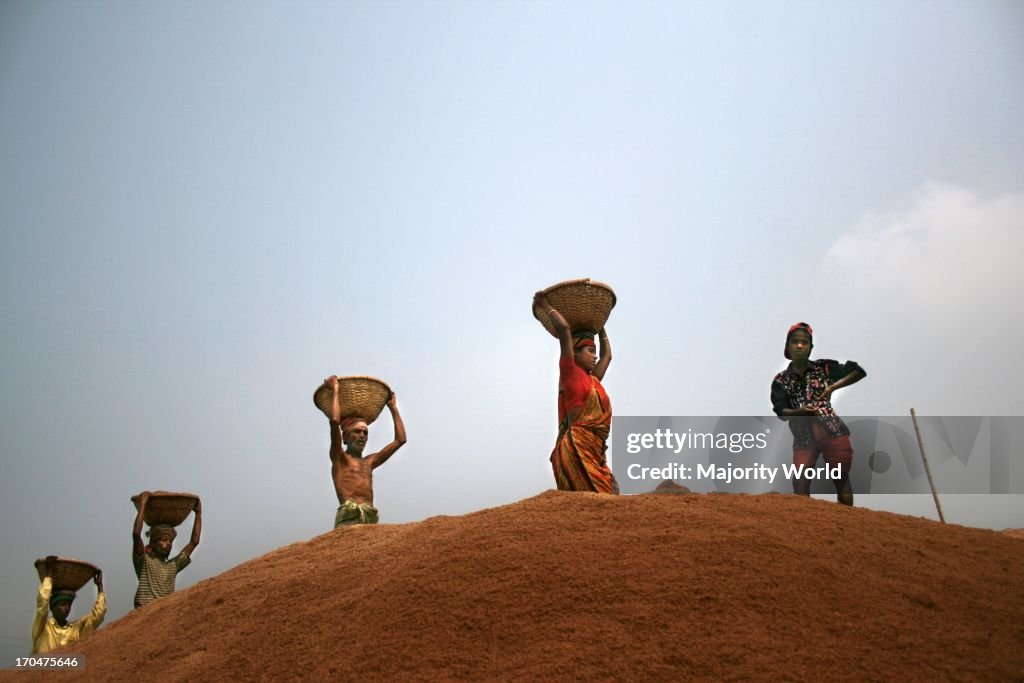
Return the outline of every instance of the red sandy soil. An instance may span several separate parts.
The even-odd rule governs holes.
[[[84,673],[2,672],[0,680],[154,680],[538,680],[1022,680],[1024,674],[1024,543],[1008,535],[786,495],[670,495],[614,496],[550,491],[520,502],[459,517],[436,517],[418,523],[343,528],[275,551],[131,613],[72,646],[71,651],[87,655]]]

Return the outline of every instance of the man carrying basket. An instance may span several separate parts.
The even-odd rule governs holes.
[[[47,556],[41,570],[43,578],[38,591],[36,612],[32,627],[33,654],[41,654],[78,641],[82,636],[98,628],[105,616],[107,609],[106,601],[102,580],[102,572],[98,570],[93,574],[93,580],[97,588],[97,598],[89,615],[75,622],[67,622],[77,591],[66,588],[54,589],[54,576],[58,560],[57,556]],[[46,617],[49,610],[51,617]]]
[[[138,608],[175,591],[176,575],[191,563],[191,555],[200,542],[202,522],[201,517],[201,501],[195,497],[194,509],[194,521],[190,541],[176,557],[168,559],[177,531],[171,524],[155,524],[148,529],[149,544],[143,542],[141,533],[147,504],[154,494],[144,490],[137,498],[138,509],[132,532],[133,542],[133,564],[139,583],[134,599],[134,607]]]
[[[330,400],[325,411],[329,420],[331,441],[329,453],[332,465],[332,476],[339,504],[335,519],[335,527],[362,524],[376,524],[379,520],[378,510],[373,507],[372,473],[374,469],[385,463],[407,440],[404,425],[397,408],[396,395],[391,392],[386,404],[391,414],[394,425],[394,439],[378,452],[367,456],[362,455],[368,439],[368,420],[354,415],[343,420],[338,377],[333,375],[325,379],[325,384],[330,392]]]

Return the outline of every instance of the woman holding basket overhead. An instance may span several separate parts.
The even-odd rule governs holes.
[[[618,485],[607,463],[606,453],[612,415],[610,401],[601,383],[613,356],[607,334],[603,326],[598,331],[600,346],[599,354],[594,339],[595,333],[585,330],[572,330],[569,321],[551,304],[545,292],[538,292],[534,298],[534,309],[542,311],[550,321],[560,345],[558,410],[559,426],[558,437],[551,458],[557,489],[564,490],[619,494]]]

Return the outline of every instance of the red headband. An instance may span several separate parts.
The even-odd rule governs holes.
[[[347,431],[356,425],[357,423],[362,422],[368,426],[368,423],[363,418],[357,417],[351,417],[345,419],[341,421],[340,425],[343,431]]]
[[[578,340],[573,347],[575,351],[585,346],[589,346],[596,349],[596,345],[593,339],[585,337]]]

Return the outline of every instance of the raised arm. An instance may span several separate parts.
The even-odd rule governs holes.
[[[603,326],[599,331],[599,360],[593,374],[601,382],[612,360],[612,351],[609,339],[606,330]]]
[[[554,327],[560,344],[562,358],[573,358],[572,332],[567,321],[561,313],[551,305],[546,296],[541,292],[536,292],[534,299],[535,303],[541,307],[548,315]]]
[[[340,416],[341,410],[339,393],[338,388],[338,379],[335,375],[325,378],[325,383],[331,388],[332,394],[332,399],[330,407],[328,409],[328,416],[330,427],[330,437],[331,441],[329,454],[333,465],[339,465],[343,450],[343,442],[340,424]]]
[[[142,529],[144,522],[144,510],[150,496],[150,491],[143,491],[139,496],[139,504],[136,518],[134,522],[132,531],[133,545],[133,555],[138,556],[143,555],[145,551],[145,544],[142,538]]]
[[[329,455],[331,462],[332,480],[337,482],[343,461],[343,437],[340,422],[341,407],[338,386],[338,378],[333,375],[326,378],[325,383],[332,389],[332,398],[328,413],[330,436],[330,444]]]
[[[47,620],[49,607],[49,600],[52,594],[52,575],[54,571],[56,560],[56,556],[48,556],[45,561],[44,577],[40,585],[37,596],[37,605],[32,626],[32,636],[33,646],[42,633]]]
[[[202,525],[202,519],[201,500],[197,500],[194,509],[194,519],[192,531],[189,543],[183,549],[181,554],[189,558],[196,547],[197,547],[200,541]]]
[[[90,613],[80,623],[80,634],[84,634],[96,629],[102,622],[106,614],[107,608],[104,590],[102,580],[102,572],[100,569],[94,576],[94,582],[97,588],[97,597]]]
[[[383,464],[407,441],[404,424],[397,408],[397,399],[396,394],[392,392],[387,405],[391,414],[394,425],[394,436],[393,441],[388,444],[379,452],[372,457],[372,467],[376,468]]]

